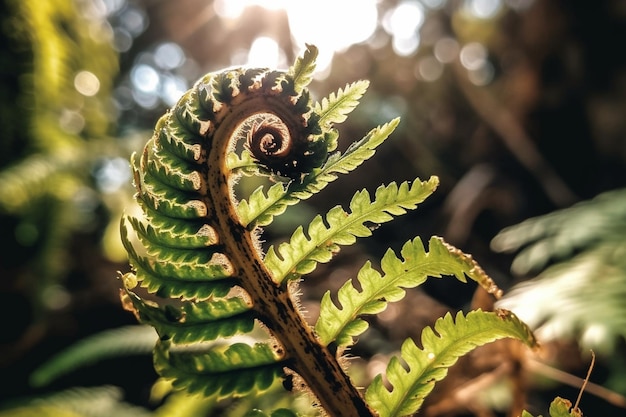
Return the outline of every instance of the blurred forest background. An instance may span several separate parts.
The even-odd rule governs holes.
[[[297,224],[337,204],[346,204],[355,190],[387,182],[439,176],[442,186],[416,211],[379,228],[372,237],[344,250],[333,263],[319,268],[303,286],[303,304],[312,317],[321,294],[351,278],[366,259],[378,260],[389,246],[397,251],[408,238],[438,235],[473,256],[510,296],[500,302],[536,328],[544,348],[537,358],[508,345],[478,352],[454,372],[447,386],[448,402],[433,400],[423,415],[504,416],[517,399],[532,413],[544,413],[556,394],[574,400],[590,362],[589,349],[597,353],[597,362],[580,407],[590,416],[623,415],[626,392],[626,193],[626,24],[626,2],[619,0],[319,0],[315,2],[278,0],[1,0],[0,5],[0,242],[0,416],[11,415],[10,408],[75,387],[108,387],[101,402],[90,402],[91,412],[108,409],[110,401],[126,404],[134,415],[149,415],[160,406],[152,388],[157,378],[147,349],[129,347],[124,355],[67,366],[67,372],[39,371],[56,354],[88,337],[136,325],[135,318],[119,306],[117,272],[129,270],[118,236],[120,214],[133,201],[128,157],[148,140],[156,120],[201,74],[237,64],[286,68],[309,42],[320,48],[319,72],[311,89],[317,98],[358,79],[370,79],[369,93],[341,129],[340,146],[344,148],[376,125],[401,115],[401,126],[371,160],[355,174],[341,179],[267,231],[267,240],[282,239]],[[391,355],[405,337],[419,338],[419,330],[446,311],[491,306],[470,286],[444,279],[433,280],[376,319],[353,353],[371,361],[364,372],[378,372],[375,355]],[[512,378],[523,381],[521,393],[506,393]],[[125,415],[122,411],[82,414],[70,415]]]

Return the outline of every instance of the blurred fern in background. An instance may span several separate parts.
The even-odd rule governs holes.
[[[29,297],[35,317],[43,317],[48,310],[61,308],[70,301],[62,283],[72,266],[69,255],[72,233],[98,233],[109,217],[117,217],[122,204],[115,202],[130,193],[111,183],[117,180],[122,185],[128,177],[126,164],[116,163],[116,157],[128,154],[121,143],[109,137],[114,126],[115,112],[111,97],[111,89],[118,70],[117,54],[111,43],[111,35],[105,19],[91,2],[58,0],[42,1],[3,1],[2,36],[10,47],[3,49],[3,81],[0,93],[0,127],[2,137],[0,159],[0,227],[9,243],[0,266],[6,278],[2,285],[9,292],[16,291]]]
[[[544,340],[567,339],[576,338],[583,349],[592,349],[598,353],[611,354],[626,337],[626,190],[618,190],[604,193],[568,208],[530,219],[502,231],[492,240],[492,247],[497,251],[518,251],[512,264],[512,272],[521,276],[536,274],[535,278],[517,285],[500,303],[507,308],[514,310],[529,324],[534,327]]]

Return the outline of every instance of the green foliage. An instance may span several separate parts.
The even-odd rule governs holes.
[[[308,226],[306,235],[302,227],[297,228],[288,242],[283,243],[275,249],[270,247],[264,259],[265,264],[273,271],[274,279],[279,283],[286,279],[295,279],[314,270],[317,263],[330,261],[341,245],[350,245],[356,242],[356,237],[366,237],[372,234],[371,224],[379,224],[393,220],[394,215],[401,215],[414,208],[435,190],[438,180],[434,177],[427,182],[416,181],[411,184],[405,182],[399,185],[392,183],[387,186],[381,186],[376,191],[375,197],[372,201],[367,190],[356,192],[350,203],[350,212],[346,212],[342,207],[337,206],[330,210],[326,216],[316,216]]]
[[[626,247],[623,237],[626,232],[626,193],[622,189],[601,194],[593,199],[579,203],[571,207],[528,220],[504,230],[495,237],[492,243],[494,249],[500,251],[519,251],[512,264],[512,270],[519,274],[537,273],[536,278],[518,284],[501,302],[501,306],[516,311],[520,317],[547,340],[555,338],[577,338],[584,349],[591,349],[602,354],[609,354],[626,335],[626,324],[623,319],[626,315],[626,259],[623,255]]]
[[[2,78],[8,89],[15,92],[14,96],[6,96],[2,87],[0,110],[0,131],[2,154],[0,158],[0,220],[7,239],[6,259],[11,259],[14,253],[24,248],[30,252],[28,264],[19,267],[20,276],[11,277],[28,291],[36,320],[43,319],[48,308],[50,297],[45,297],[46,291],[63,284],[68,270],[69,242],[76,230],[86,231],[95,224],[95,214],[85,209],[86,196],[115,217],[120,208],[98,189],[91,174],[100,160],[126,155],[128,151],[107,136],[110,131],[112,118],[110,97],[114,78],[118,69],[117,55],[105,34],[93,29],[105,27],[104,15],[90,12],[91,5],[86,3],[81,11],[74,1],[56,0],[41,2],[34,0],[4,2],[1,31],[5,52],[16,54],[17,60],[3,58],[3,76],[11,72],[12,78]],[[84,91],[80,75],[84,75],[92,81],[97,78],[98,90]],[[19,225],[11,231],[12,220]],[[115,247],[122,249],[116,239]],[[125,188],[124,197],[129,194]]]
[[[329,127],[336,123],[342,123],[347,119],[347,115],[358,105],[361,98],[365,93],[369,85],[369,81],[358,81],[347,85],[345,89],[340,89],[335,93],[331,93],[327,98],[323,98],[321,102],[316,104],[314,111],[319,115],[319,124],[325,127]],[[334,147],[330,146],[330,151],[334,150]]]
[[[337,179],[339,174],[346,174],[355,169],[368,159],[374,155],[376,149],[393,131],[399,123],[399,119],[395,119],[390,122],[372,130],[362,139],[351,144],[343,155],[339,152],[331,153],[325,163],[319,168],[314,169],[305,175],[300,182],[294,181],[290,182],[286,185],[282,183],[275,184],[270,187],[266,195],[262,186],[255,190],[248,199],[241,200],[237,207],[237,212],[241,219],[242,224],[249,226],[268,226],[273,220],[274,216],[282,214],[288,206],[296,204],[302,200],[306,199],[319,192],[331,182]]]
[[[126,355],[146,354],[153,349],[156,338],[155,330],[149,326],[126,326],[105,331],[81,340],[77,343],[56,355],[35,370],[30,376],[31,384],[36,387],[44,386],[63,375],[83,367],[104,359]]]
[[[386,377],[392,387],[391,391],[385,387],[381,375],[377,376],[366,391],[366,399],[379,413],[381,417],[410,415],[417,411],[426,397],[434,387],[435,382],[442,380],[447,374],[449,368],[462,356],[474,348],[501,338],[510,337],[525,341],[530,346],[535,344],[534,338],[527,327],[510,312],[498,312],[494,313],[475,310],[464,316],[460,311],[454,319],[450,313],[437,320],[433,328],[425,328],[421,336],[422,349],[418,347],[412,339],[408,339],[403,343],[400,358],[393,357],[387,368]]]
[[[382,275],[372,267],[369,261],[360,269],[356,279],[361,290],[357,290],[352,281],[346,282],[339,290],[337,295],[339,306],[332,301],[330,290],[326,292],[321,300],[320,313],[315,329],[321,342],[325,344],[333,342],[340,346],[353,345],[353,338],[364,332],[369,324],[360,316],[377,314],[385,310],[388,303],[401,300],[405,295],[405,289],[419,286],[429,277],[440,278],[444,275],[450,275],[465,283],[468,276],[489,291],[493,290],[494,284],[476,264],[452,251],[441,238],[432,237],[429,242],[429,251],[427,253],[420,238],[405,243],[401,251],[402,260],[389,248],[381,261]]]
[[[151,415],[149,411],[123,401],[121,391],[115,387],[106,386],[91,388],[74,388],[45,396],[39,396],[35,398],[21,400],[5,409],[0,411],[0,417],[25,417],[34,415],[48,417],[109,417],[113,415],[123,417],[147,417]]]
[[[569,400],[558,397],[553,400],[554,401],[550,404],[549,413],[549,417],[582,417],[583,415],[581,411],[576,408],[572,408],[572,404]],[[520,417],[534,417],[528,411],[524,411]],[[542,417],[541,415],[536,417]]]
[[[367,262],[355,279],[341,287],[335,303],[327,292],[322,299],[320,317],[313,329],[298,313],[295,283],[314,270],[319,262],[329,262],[342,246],[354,244],[358,238],[371,236],[374,228],[414,209],[437,188],[438,178],[380,185],[372,197],[367,190],[356,191],[347,210],[338,205],[292,232],[290,239],[261,252],[260,226],[267,226],[287,208],[319,192],[341,174],[351,172],[369,158],[399,123],[397,119],[374,129],[342,153],[336,151],[338,134],[333,124],[343,122],[365,92],[367,82],[356,82],[314,104],[305,86],[312,80],[317,50],[311,45],[287,72],[233,69],[203,77],[158,123],[142,154],[132,156],[137,200],[144,215],[124,217],[120,233],[133,269],[122,276],[122,302],[141,322],[155,327],[159,337],[154,352],[155,369],[175,387],[215,399],[247,397],[268,393],[297,374],[328,414],[345,416],[404,415],[416,412],[436,381],[440,381],[458,358],[477,346],[505,337],[514,337],[533,347],[535,340],[526,326],[508,311],[459,313],[454,321],[450,314],[422,332],[422,349],[409,339],[403,345],[400,358],[410,366],[405,370],[398,359],[391,359],[386,375],[394,390],[384,388],[380,374],[363,395],[352,383],[338,357],[367,327],[365,316],[382,312],[388,303],[402,300],[406,290],[420,285],[429,277],[453,276],[464,282],[468,277],[499,297],[499,290],[472,258],[437,238],[430,239],[428,253],[419,238],[406,243],[399,258],[390,250],[381,261],[382,275]],[[269,177],[274,183],[262,185],[246,198],[235,196],[229,179],[241,176]],[[277,409],[270,416],[293,416],[290,410]],[[248,416],[268,415],[252,410]]]
[[[192,392],[202,392],[206,397],[214,396],[218,398],[247,395],[256,391],[262,392],[270,388],[273,383],[282,375],[282,365],[279,361],[278,355],[268,343],[256,343],[252,345],[242,342],[237,342],[209,344],[203,350],[201,346],[179,346],[174,350],[170,349],[171,345],[169,341],[159,341],[155,349],[155,368],[164,378],[173,379],[175,388],[185,388]]]
[[[301,94],[310,83],[312,80],[316,65],[315,61],[316,61],[318,54],[317,48],[311,45],[307,45],[306,49],[302,57],[298,57],[292,67],[287,72],[288,76],[290,76],[292,80],[293,87],[292,87],[296,94]]]

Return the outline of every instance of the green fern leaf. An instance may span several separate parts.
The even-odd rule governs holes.
[[[120,222],[120,235],[122,243],[128,253],[129,259],[133,264],[135,272],[133,282],[125,287],[130,290],[138,283],[152,293],[156,293],[164,297],[176,297],[206,299],[211,296],[222,297],[228,293],[234,284],[232,276],[232,271],[228,268],[224,258],[216,254],[208,264],[200,264],[193,262],[172,262],[168,263],[154,262],[151,258],[139,255],[130,241],[124,221]]]
[[[194,249],[205,248],[216,245],[219,241],[217,232],[210,225],[203,221],[191,222],[178,222],[174,221],[170,218],[166,219],[158,213],[148,209],[150,220],[149,222],[145,222],[134,217],[128,217],[124,218],[131,224],[141,241],[150,242],[157,246],[184,249]]]
[[[353,345],[353,338],[364,332],[369,326],[360,316],[368,314],[377,314],[383,311],[389,302],[400,301],[405,295],[404,288],[412,288],[422,284],[429,276],[439,278],[445,275],[452,275],[462,282],[466,282],[467,276],[493,292],[494,287],[493,281],[487,278],[481,270],[476,268],[475,264],[460,255],[460,251],[446,244],[441,238],[432,237],[429,242],[430,253],[426,252],[421,240],[417,238],[406,243],[401,250],[402,260],[391,250],[387,251],[381,262],[382,275],[367,262],[358,273],[357,278],[360,289],[356,288],[351,280],[345,283],[338,291],[338,304],[332,301],[330,291],[326,292],[321,300],[320,313],[315,328],[321,342],[326,345],[333,342],[339,346]]]
[[[152,327],[135,325],[121,327],[101,332],[81,340],[75,344],[57,354],[37,368],[30,376],[31,385],[38,387],[46,385],[58,378],[77,369],[108,358],[140,354],[149,354],[152,350],[157,339],[157,335]]]
[[[565,260],[548,267],[536,277],[516,285],[498,302],[498,306],[513,310],[545,340],[568,339],[577,339],[582,349],[591,349],[603,355],[611,355],[620,345],[626,336],[624,295],[626,291],[626,263],[623,255],[626,250],[626,243],[622,242],[604,242],[592,247],[570,259]]]
[[[254,314],[251,310],[251,306],[241,297],[232,297],[224,299],[216,299],[209,302],[188,302],[182,301],[180,306],[165,305],[164,307],[153,305],[145,301],[128,291],[129,299],[142,322],[153,326],[161,339],[170,339],[175,343],[188,343],[210,341],[252,331],[254,327]]]
[[[238,205],[237,210],[243,224],[252,227],[269,225],[275,216],[282,214],[286,208],[308,198],[324,189],[329,183],[337,179],[339,174],[345,174],[355,169],[368,159],[373,156],[377,147],[386,140],[398,125],[400,119],[395,119],[390,122],[371,130],[365,137],[349,146],[343,155],[338,152],[331,154],[323,166],[314,170],[303,178],[301,182],[292,181],[286,187],[281,183],[274,184],[265,195],[263,187],[257,188],[247,200],[242,200]]]
[[[394,216],[401,215],[414,208],[436,189],[439,181],[435,176],[426,181],[415,180],[412,184],[405,182],[399,186],[395,183],[379,187],[376,191],[374,201],[371,201],[369,193],[365,190],[356,193],[350,204],[350,212],[346,212],[343,208],[337,206],[330,210],[324,218],[318,215],[313,220],[308,227],[307,235],[301,226],[292,234],[289,242],[280,244],[277,249],[269,248],[264,260],[267,266],[273,271],[276,282],[281,283],[287,278],[292,279],[297,278],[314,270],[318,262],[328,262],[339,249],[339,245],[350,245],[354,243],[357,237],[365,237],[370,236],[372,232],[368,224],[379,224],[392,220]]]
[[[318,114],[320,118],[318,122],[322,128],[329,128],[335,123],[341,123],[345,121],[348,115],[359,103],[359,101],[366,91],[369,85],[368,81],[361,80],[347,85],[344,89],[340,89],[335,93],[331,93],[327,98],[323,98],[322,101],[314,106],[314,112]],[[332,151],[333,149],[328,149]]]
[[[386,376],[393,389],[389,391],[384,385],[382,375],[378,375],[367,389],[365,395],[367,403],[379,412],[380,417],[397,417],[411,415],[419,409],[425,398],[432,390],[436,382],[442,380],[447,374],[449,368],[461,357],[476,347],[503,338],[511,337],[522,341],[529,346],[535,346],[536,342],[529,328],[508,311],[486,312],[475,310],[465,316],[460,311],[454,319],[450,313],[437,320],[433,328],[428,327],[423,330],[421,337],[422,348],[418,347],[412,339],[408,339],[402,344],[400,358],[393,356],[387,367]]]
[[[538,271],[545,267],[550,261],[565,259],[582,250],[603,241],[614,242],[621,242],[626,231],[626,190],[615,190],[603,193],[590,200],[581,202],[571,207],[526,220],[516,225],[508,227],[496,235],[491,244],[493,249],[500,252],[509,252],[520,250],[512,265],[512,271],[518,274],[525,274]]]
[[[626,263],[623,255],[626,250],[626,244],[623,237],[626,232],[626,190],[621,189],[603,193],[590,200],[584,201],[570,207],[527,220],[503,230],[492,240],[492,247],[498,251],[519,251],[510,267],[516,274],[538,273],[535,277],[517,285],[499,302],[501,307],[513,310],[547,340],[562,338],[576,338],[583,350],[591,349],[598,353],[610,355],[626,335],[626,327],[623,319],[626,313],[623,295],[626,291]]]
[[[315,46],[307,44],[303,56],[297,58],[293,66],[291,66],[287,74],[293,79],[293,88],[296,94],[300,94],[304,89],[312,80],[316,65],[316,61],[318,54],[318,50]]]
[[[170,186],[183,191],[197,192],[203,187],[203,179],[198,170],[197,165],[168,152],[164,152],[162,148],[154,146],[154,140],[152,139],[147,142],[141,157],[141,167],[143,171],[149,171],[151,175],[159,179]]]
[[[258,173],[260,169],[259,165],[254,159],[251,153],[247,150],[243,150],[240,154],[233,152],[228,153],[226,161],[227,166],[234,174],[253,175]]]
[[[192,393],[197,392],[209,397],[213,396],[217,398],[246,396],[267,390],[274,383],[282,378],[284,365],[271,346],[265,343],[256,343],[252,345],[240,342],[234,343],[226,341],[224,345],[210,344],[204,349],[199,345],[183,345],[173,346],[169,340],[160,340],[154,351],[154,360],[155,368],[165,379],[173,379],[174,388],[185,388]]]
[[[48,395],[23,400],[15,407],[0,411],[0,417],[29,417],[33,416],[44,417],[108,417],[112,416],[127,417],[149,417],[153,414],[145,409],[122,401],[122,393],[119,388],[110,386],[79,388],[73,388]]]

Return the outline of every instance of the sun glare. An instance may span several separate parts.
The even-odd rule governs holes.
[[[291,34],[298,48],[303,48],[306,43],[314,44],[319,48],[320,54],[317,61],[318,74],[322,74],[329,67],[334,53],[343,51],[351,45],[367,41],[375,32],[378,20],[377,0],[318,0],[314,4],[282,0],[216,0],[214,4],[215,11],[220,17],[228,19],[235,19],[241,15],[246,8],[255,5],[271,10],[284,9],[288,17]],[[261,53],[251,50],[248,57],[248,64],[253,64],[253,60],[262,59],[267,67],[280,62],[280,56],[284,51],[276,51],[274,45],[269,42],[267,38],[258,38],[253,44],[258,52],[267,49],[273,59],[279,62],[272,61],[268,58],[263,58]]]

